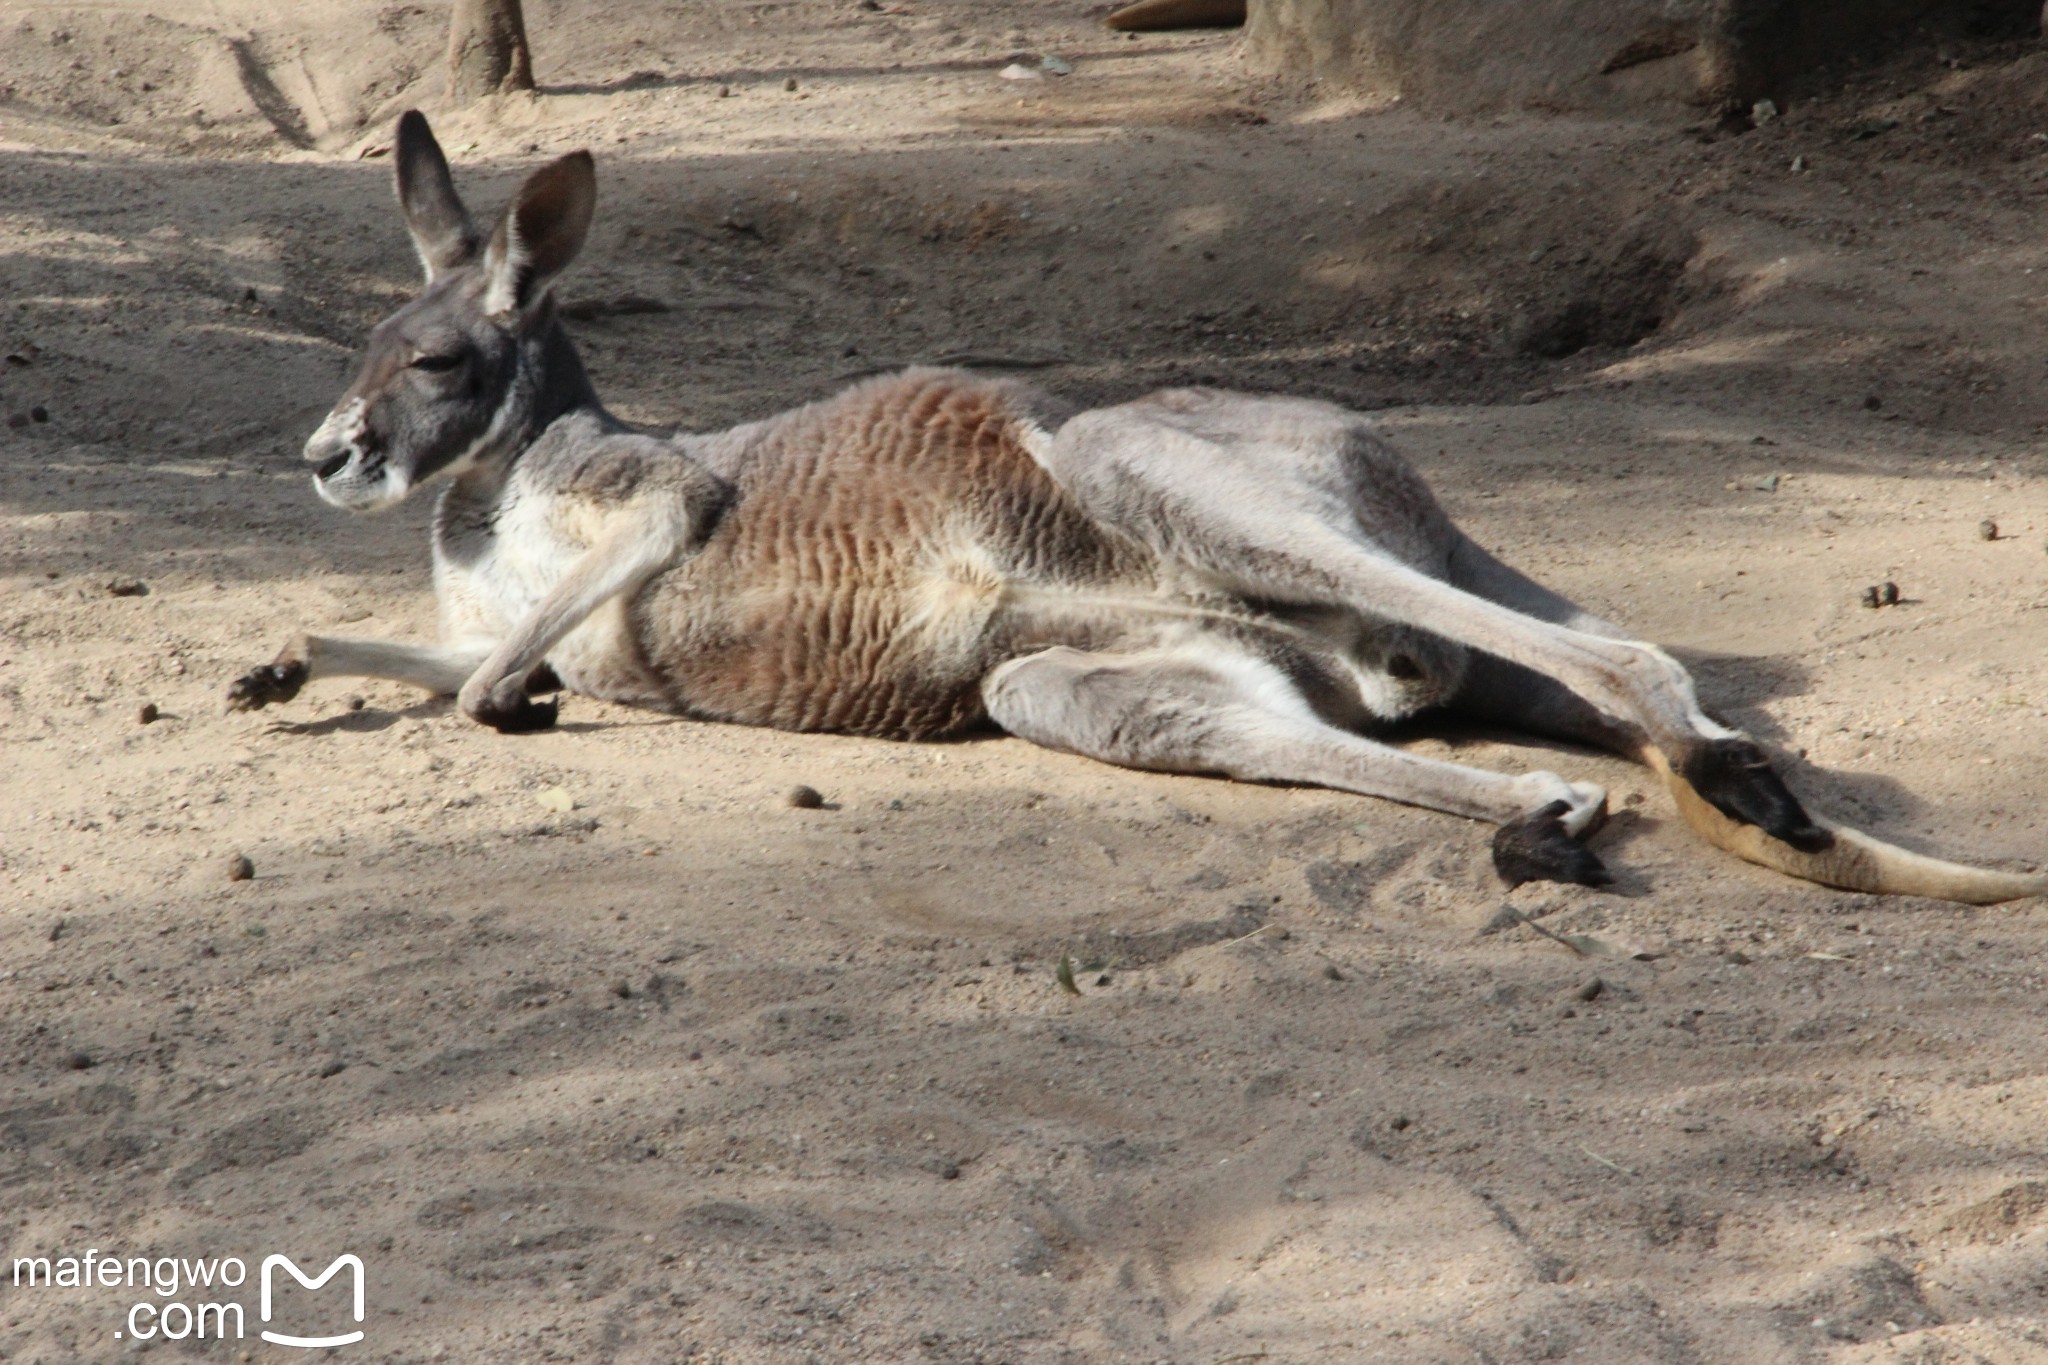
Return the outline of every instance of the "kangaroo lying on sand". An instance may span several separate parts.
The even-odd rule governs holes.
[[[1711,842],[1761,864],[1827,885],[1985,903],[2048,893],[2048,877],[1972,869],[1907,853],[1807,814],[1754,743],[1707,718],[1679,664],[1492,558],[1451,523],[1421,479],[1359,416],[1323,402],[1184,388],[1079,413],[1021,384],[929,368],[866,381],[828,400],[719,433],[662,437],[631,430],[604,410],[558,317],[549,286],[583,244],[596,196],[589,153],[566,155],[529,176],[487,238],[469,218],[425,118],[411,111],[397,130],[397,195],[427,277],[424,293],[374,329],[359,377],[305,446],[321,498],[354,512],[382,507],[440,479],[433,552],[443,643],[430,646],[304,636],[232,685],[230,706],[257,710],[328,676],[378,676],[457,696],[465,714],[507,733],[548,727],[557,709],[530,694],[557,688],[715,721],[926,740],[993,726],[1036,743],[1138,768],[1329,786],[1497,823],[1493,856],[1504,879],[1604,883],[1608,873],[1581,841],[1605,813],[1604,789],[1541,771],[1511,777],[1400,751],[1367,737],[1375,725],[1434,708],[1630,755],[1660,771],[1687,821]]]

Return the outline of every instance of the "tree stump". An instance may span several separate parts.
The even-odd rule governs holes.
[[[448,91],[451,101],[460,105],[491,94],[534,88],[530,54],[519,0],[454,0],[448,50]]]

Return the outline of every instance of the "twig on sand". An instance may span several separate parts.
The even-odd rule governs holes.
[[[1580,1146],[1583,1153],[1595,1161],[1619,1173],[1633,1177],[1639,1174],[1631,1169],[1593,1151],[1582,1143]]]

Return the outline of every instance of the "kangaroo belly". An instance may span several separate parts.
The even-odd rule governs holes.
[[[916,372],[868,384],[746,434],[747,449],[733,454],[739,497],[704,550],[642,591],[631,607],[645,656],[677,707],[709,717],[780,728],[908,738],[935,737],[973,728],[985,720],[979,685],[986,672],[1020,646],[1009,630],[1006,601],[1016,583],[1094,582],[1126,570],[1114,546],[1032,460],[1021,442],[1031,429],[1028,391],[945,372]]]

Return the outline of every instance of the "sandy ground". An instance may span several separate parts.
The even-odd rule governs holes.
[[[1494,767],[1548,766],[1609,784],[1611,893],[1497,886],[1479,825],[1350,796],[1121,772],[1003,740],[923,747],[704,727],[571,699],[554,733],[502,738],[389,684],[322,684],[280,713],[223,715],[224,685],[302,627],[421,639],[432,631],[423,506],[351,521],[314,499],[295,451],[343,385],[352,345],[415,284],[380,151],[397,108],[434,103],[441,5],[13,3],[0,18],[0,1231],[0,1256],[240,1257],[241,1288],[0,1287],[0,1361],[107,1361],[154,1349],[239,1360],[290,1358],[255,1332],[347,1328],[331,1286],[258,1322],[259,1259],[366,1262],[366,1360],[2009,1362],[2048,1359],[2048,905],[1971,909],[1825,892],[1738,864],[1692,840],[1642,773],[1609,758],[1421,727],[1409,743]],[[1320,394],[1374,410],[1482,541],[1693,662],[1708,705],[1783,750],[1814,806],[1912,847],[2022,867],[2048,854],[2048,511],[2043,495],[2048,59],[2037,43],[1934,36],[1882,64],[1831,73],[1754,132],[1543,113],[1452,123],[1247,78],[1230,33],[1122,40],[1052,3],[528,3],[544,92],[436,118],[473,202],[492,205],[541,154],[588,145],[600,154],[601,220],[566,293],[599,387],[631,419],[710,426],[823,394],[855,371],[964,353],[1036,362],[1045,385],[1092,401],[1188,378]],[[242,1342],[134,1340],[130,1305],[243,1303]],[[1634,955],[1583,959],[1525,928],[1488,932],[1504,903]],[[1075,73],[1013,83],[998,68],[1050,52]],[[1888,579],[1903,600],[1874,612],[1858,596]],[[831,804],[788,808],[799,781]]]

